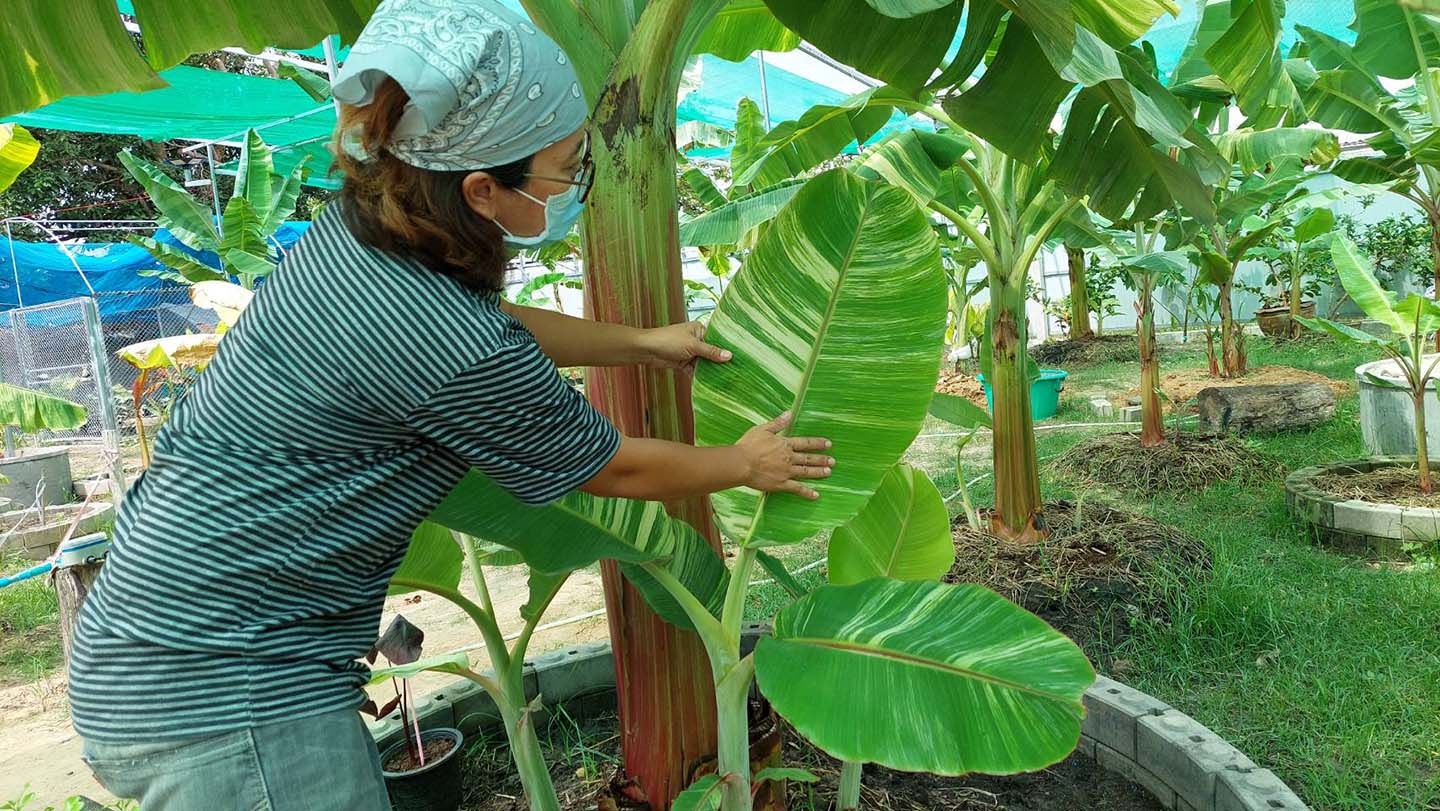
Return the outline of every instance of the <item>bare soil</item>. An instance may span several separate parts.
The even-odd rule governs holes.
[[[1141,446],[1138,433],[1125,432],[1098,435],[1079,443],[1051,463],[1055,470],[1076,476],[1088,483],[1098,484],[1145,495],[1166,491],[1195,491],[1216,482],[1237,478],[1257,481],[1278,468],[1237,438],[1221,435],[1167,432],[1164,444],[1148,448]]]
[[[454,739],[449,737],[436,737],[424,741],[423,748],[424,757],[422,761],[403,748],[397,754],[392,756],[383,763],[382,767],[385,771],[393,773],[402,773],[417,770],[423,766],[443,757],[453,749],[456,743]]]
[[[1330,386],[1338,398],[1352,391],[1352,384],[1341,380],[1336,380],[1314,372],[1281,366],[1266,366],[1251,369],[1244,377],[1226,379],[1211,377],[1205,368],[1193,368],[1164,372],[1162,363],[1162,377],[1160,387],[1167,399],[1174,404],[1187,404],[1206,388],[1221,387],[1317,382]],[[1125,398],[1116,401],[1116,405],[1123,405],[1131,398],[1140,396],[1137,386],[1129,390]]]
[[[983,386],[973,374],[961,371],[942,371],[935,391],[965,398],[982,408],[987,407],[987,402]]]
[[[1144,790],[1101,768],[1093,759],[1078,753],[1041,772],[999,777],[980,775],[955,778],[892,771],[871,766],[864,770],[860,807],[869,811],[1107,811],[1159,811],[1163,807]],[[597,807],[596,796],[619,755],[619,738],[614,734],[614,719],[602,719],[586,726],[580,739],[568,738],[569,749],[547,752],[556,789],[565,811],[590,811]],[[465,811],[526,811],[527,807],[504,745],[480,745],[467,751]],[[815,784],[789,783],[787,803],[788,809],[833,809],[841,765],[786,726],[784,731],[783,760],[786,766],[806,769],[821,779]],[[641,811],[649,806],[625,806],[628,811]]]
[[[1381,468],[1367,473],[1332,474],[1315,478],[1312,484],[1322,491],[1342,498],[1359,500],[1372,503],[1424,508],[1440,509],[1440,492],[1424,493],[1420,488],[1418,470],[1414,466]]]
[[[1074,640],[1101,671],[1123,678],[1130,665],[1112,653],[1131,632],[1133,621],[1166,622],[1178,591],[1174,586],[1180,578],[1202,576],[1210,567],[1209,553],[1204,544],[1179,530],[1144,516],[1113,507],[1096,498],[1078,502],[1048,502],[1043,516],[1050,533],[1043,542],[1020,545],[969,525],[962,514],[953,527],[958,559],[945,581],[983,584],[1031,611]]]

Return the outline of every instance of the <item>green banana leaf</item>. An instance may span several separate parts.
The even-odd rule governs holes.
[[[159,242],[151,238],[132,235],[126,238],[130,243],[146,249],[153,257],[175,271],[186,281],[191,283],[205,281],[221,281],[226,278],[221,272],[197,260],[194,256],[171,245]]]
[[[695,194],[707,211],[716,209],[725,205],[728,201],[724,194],[718,189],[708,175],[696,166],[688,165],[682,169],[681,177],[686,186]]]
[[[838,462],[831,477],[811,483],[822,496],[814,503],[789,494],[762,494],[743,488],[717,494],[713,500],[722,529],[735,541],[758,545],[792,543],[848,520],[858,512],[920,430],[938,372],[946,315],[946,284],[937,240],[927,218],[909,194],[893,187],[862,180],[844,170],[832,170],[808,182],[768,227],[711,318],[706,339],[735,353],[731,363],[702,365],[695,378],[694,397],[699,445],[730,445],[752,427],[790,411],[794,416],[790,435],[829,437]]]
[[[947,192],[947,170],[954,166],[970,148],[969,140],[952,133],[932,133],[916,130],[903,130],[892,135],[868,151],[864,162],[855,170],[856,174],[867,179],[882,179],[911,193],[923,207]]]
[[[907,464],[901,463],[892,468],[866,506],[851,521],[833,531],[828,547],[828,578],[833,585],[849,585],[877,577],[909,581],[938,580],[953,567],[956,555],[947,508],[939,491],[925,474]]]
[[[758,181],[763,185],[771,185],[783,179],[797,176],[837,156],[851,143],[864,143],[880,129],[890,117],[896,100],[903,96],[890,88],[875,88],[852,96],[839,104],[813,106],[797,120],[780,123],[755,145],[754,152],[733,163],[735,183],[744,186]]]
[[[0,123],[0,193],[12,185],[22,171],[31,165],[39,154],[39,143],[25,128],[15,124]]]
[[[413,532],[406,553],[392,579],[389,594],[405,594],[425,585],[451,589],[458,588],[462,575],[464,563],[464,553],[449,529],[431,521],[424,521]]]
[[[1353,300],[1368,317],[1385,325],[1397,336],[1408,336],[1413,334],[1413,325],[1396,312],[1393,295],[1376,278],[1373,267],[1368,257],[1364,256],[1353,242],[1343,235],[1337,233],[1331,245],[1332,260],[1343,287]]]
[[[262,222],[257,210],[249,199],[237,193],[230,198],[226,205],[222,219],[223,229],[219,252],[222,256],[236,250],[259,256],[268,255],[268,246],[261,230]]]
[[[1294,319],[1303,326],[1313,331],[1326,333],[1345,342],[1383,347],[1388,346],[1392,343],[1383,338],[1325,318],[1310,318],[1296,315]]]
[[[133,0],[137,20],[142,29],[149,66],[136,48],[112,0],[18,0],[6,11],[7,24],[0,27],[0,117],[26,111],[66,96],[152,90],[167,86],[154,71],[171,66],[191,55],[237,45],[257,53],[266,47],[309,48],[330,34],[338,33],[345,41],[354,42],[379,0],[247,0],[243,2],[197,3],[192,0]]]
[[[876,11],[886,16],[903,19],[934,11],[960,0],[865,0]]]
[[[965,3],[953,2],[934,11],[902,19],[890,17],[877,11],[865,0],[828,0],[820,4],[813,0],[766,0],[766,4],[780,22],[806,40],[836,59],[882,81],[912,93],[928,81],[934,68],[942,62],[958,27]]]
[[[1354,0],[1355,18],[1351,26],[1356,32],[1355,55],[1373,74],[1393,79],[1409,79],[1427,65],[1433,64],[1440,55],[1440,40],[1433,27],[1428,26],[1416,16],[1415,36],[1426,64],[1422,65],[1417,59],[1416,49],[1412,46],[1411,31],[1405,20],[1406,14],[1414,14],[1393,0]]]
[[[937,391],[933,396],[928,411],[932,416],[962,428],[971,429],[978,427],[989,427],[993,424],[990,414],[984,409],[965,398]]]
[[[395,679],[411,678],[424,672],[439,672],[462,676],[469,668],[470,662],[467,654],[462,651],[425,658],[403,665],[372,669],[368,685],[380,684]]]
[[[277,75],[283,79],[289,79],[296,84],[314,100],[322,103],[331,101],[332,95],[330,82],[313,71],[301,68],[289,62],[282,62],[277,67]]]
[[[178,240],[191,249],[199,251],[214,251],[220,246],[220,236],[216,229],[212,212],[156,166],[125,150],[118,154],[119,161],[142,186],[160,213],[159,224],[171,232]]]
[[[973,772],[1004,774],[1041,769],[1066,757],[1078,742],[1083,709],[1080,698],[1095,678],[1093,669],[1075,644],[1035,616],[981,586],[875,579],[851,586],[824,586],[778,613],[773,636],[761,639],[754,654],[758,686],[775,708],[801,734],[834,757],[910,771],[956,776]]]
[[[267,210],[262,213],[262,231],[268,237],[274,234],[279,227],[294,214],[299,196],[302,190],[302,183],[310,174],[309,162],[310,158],[307,154],[292,168],[288,176],[281,178],[277,175],[275,179],[281,181],[274,185],[274,194]]]
[[[564,574],[606,559],[618,561],[659,615],[679,627],[690,627],[690,620],[665,590],[638,566],[659,561],[704,604],[719,611],[728,582],[728,570],[708,543],[690,525],[670,517],[660,503],[600,498],[576,491],[552,504],[540,506],[523,505],[482,474],[471,471],[431,514],[429,521],[518,551],[531,569],[542,574]]]
[[[237,166],[233,196],[227,204],[227,211],[239,199],[247,200],[258,222],[266,217],[273,201],[275,191],[274,182],[276,178],[271,150],[255,129],[247,131]]]
[[[1232,18],[1228,27],[1204,52],[1206,63],[1234,91],[1237,106],[1254,121],[1264,121],[1271,127],[1290,114],[1294,123],[1304,120],[1304,108],[1297,90],[1283,66],[1283,59],[1280,49],[1283,7],[1268,1],[1248,2],[1240,14]]]
[[[1428,298],[1420,296],[1412,292],[1395,305],[1395,313],[1410,326],[1410,335],[1429,336],[1440,326],[1440,305]]]
[[[1336,222],[1336,218],[1333,210],[1329,208],[1317,208],[1308,213],[1295,225],[1293,237],[1296,243],[1303,246],[1313,240],[1334,230]]]
[[[80,404],[38,391],[0,383],[0,425],[14,427],[25,433],[35,433],[43,430],[56,431],[74,430],[84,425],[88,419],[86,409]]]
[[[713,18],[703,32],[696,48],[696,53],[710,53],[732,62],[742,61],[758,50],[777,52],[791,51],[800,45],[800,36],[784,26],[766,6],[763,0],[731,0]]]

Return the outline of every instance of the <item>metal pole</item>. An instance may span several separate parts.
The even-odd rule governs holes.
[[[23,302],[20,279],[18,273],[18,264],[15,253],[13,235],[8,219],[5,223],[7,243],[9,248],[12,270],[14,277],[17,300],[17,307],[24,307]]]
[[[94,298],[83,299],[82,310],[93,364],[102,424],[102,442],[111,457],[112,496],[118,506],[126,490],[123,458],[120,448],[118,423],[114,400],[111,396],[112,385],[107,351],[98,309],[98,300]],[[142,419],[141,415],[137,413],[136,419]]]
[[[215,225],[218,234],[223,237],[223,220],[218,196],[219,192],[214,150],[212,144],[207,144],[206,147],[212,191],[212,203],[215,219]]]
[[[339,70],[337,53],[335,45],[336,38],[333,34],[324,39],[323,44],[326,66],[332,83],[332,85]],[[340,111],[340,102],[332,96],[332,101],[334,105],[337,116],[337,122]]]
[[[771,116],[766,77],[766,63],[765,56],[763,51],[757,51],[757,55],[759,66],[759,70],[761,103],[764,119],[765,129],[768,131],[771,127]]]

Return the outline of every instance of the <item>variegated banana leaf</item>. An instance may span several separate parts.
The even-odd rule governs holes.
[[[240,315],[253,299],[254,292],[234,283],[223,281],[201,281],[190,286],[190,297],[194,305],[217,312],[220,324],[227,328],[233,326],[237,322]]]
[[[116,355],[140,369],[175,368],[201,370],[212,360],[218,348],[222,335],[214,333],[185,334],[131,344],[117,351]]]
[[[830,583],[848,585],[879,577],[905,581],[938,580],[952,568],[956,556],[948,512],[941,493],[923,472],[902,462],[893,467],[865,507],[848,523],[836,529],[830,539],[828,549],[828,574]]]
[[[691,622],[669,594],[638,566],[659,561],[704,604],[718,613],[728,582],[728,570],[709,544],[687,523],[671,518],[660,503],[600,498],[576,491],[547,506],[523,505],[484,475],[471,471],[431,515],[429,521],[516,550],[533,570],[545,574],[563,574],[605,559],[619,561],[652,606],[666,620],[685,628]]]
[[[835,757],[911,771],[958,775],[974,772],[1004,774],[1041,769],[1066,757],[1078,742],[1083,709],[1080,698],[1094,680],[1094,672],[1078,646],[1035,616],[981,586],[876,579],[849,586],[824,586],[779,613],[772,636],[761,639],[754,655],[759,687],[774,706],[804,736]]]
[[[742,487],[715,495],[714,502],[720,525],[733,540],[755,545],[792,543],[851,519],[861,508],[920,430],[938,373],[946,313],[946,284],[936,238],[926,217],[909,194],[891,186],[863,180],[844,170],[830,171],[810,181],[782,211],[760,239],[710,320],[707,340],[733,351],[733,362],[701,366],[694,388],[698,443],[711,446],[731,444],[750,428],[788,411],[794,415],[790,435],[829,437],[838,462],[830,478],[812,482],[821,499],[814,503],[789,494],[763,494]]]

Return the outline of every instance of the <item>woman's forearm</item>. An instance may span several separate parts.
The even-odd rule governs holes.
[[[602,323],[542,309],[505,303],[501,308],[520,321],[534,336],[543,353],[558,367],[603,366],[619,366],[643,363],[651,359],[642,338],[646,330],[615,324]]]
[[[716,492],[745,484],[751,477],[750,465],[744,453],[736,446],[700,448],[687,444],[655,439],[626,437],[610,463],[580,489],[593,495],[656,501],[668,501]]]

